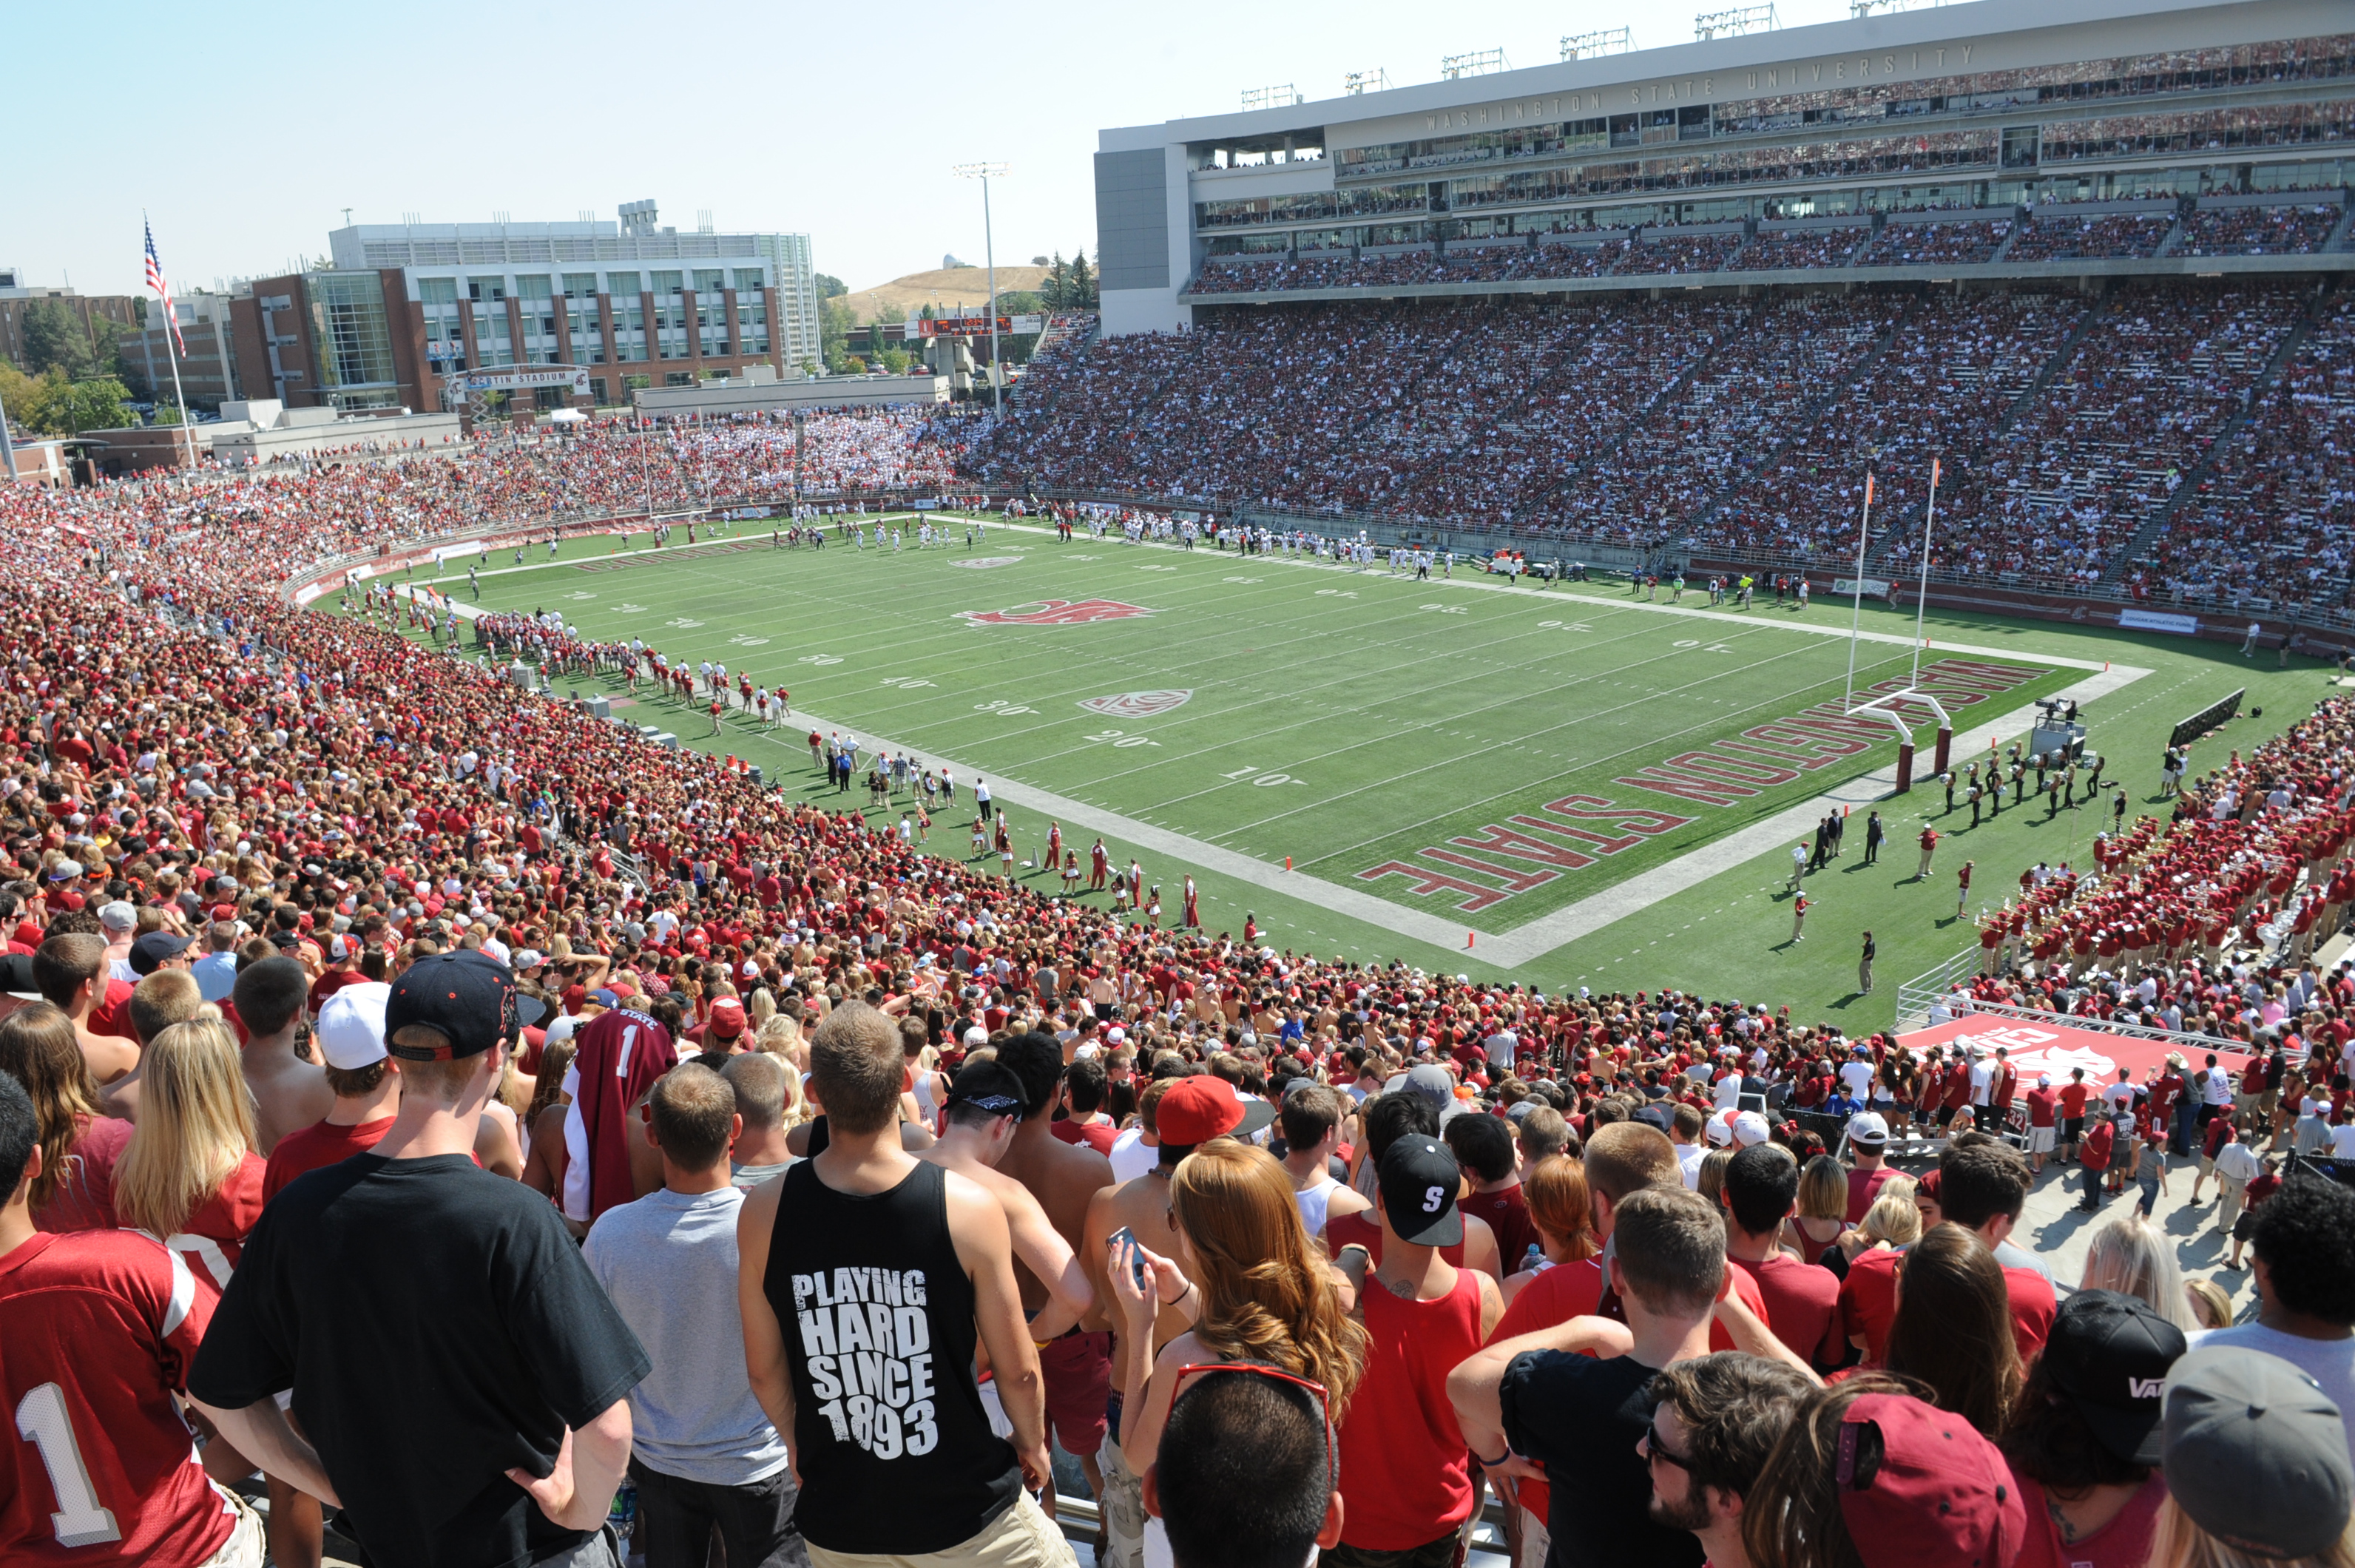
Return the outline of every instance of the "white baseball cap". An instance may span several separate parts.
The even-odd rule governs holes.
[[[969,1049],[975,1049],[987,1045],[987,1031],[977,1025],[967,1029],[963,1038],[963,1044]]]
[[[1855,1115],[1850,1120],[1848,1126],[1849,1136],[1852,1142],[1867,1144],[1881,1144],[1886,1142],[1889,1136],[1887,1120],[1878,1113],[1867,1111]]]
[[[1713,1147],[1725,1147],[1732,1142],[1733,1134],[1731,1118],[1723,1115],[1710,1116],[1705,1125],[1705,1140]]]
[[[134,928],[137,923],[136,910],[129,902],[118,900],[104,904],[96,912],[101,923],[111,931],[129,931]]]
[[[1735,1117],[1732,1124],[1733,1137],[1737,1147],[1748,1147],[1765,1143],[1771,1138],[1772,1129],[1766,1118],[1757,1111],[1742,1111]]]
[[[360,1069],[385,1059],[388,1054],[384,1040],[387,1005],[391,987],[386,983],[366,982],[339,988],[322,1007],[314,1031],[329,1066],[346,1071]]]

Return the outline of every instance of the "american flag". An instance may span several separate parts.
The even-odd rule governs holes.
[[[145,285],[160,295],[163,313],[177,353],[185,358],[186,352],[185,342],[179,327],[170,289],[159,260],[152,232],[152,225],[143,220],[145,235]]]

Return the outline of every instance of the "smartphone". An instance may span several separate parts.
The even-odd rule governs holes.
[[[1149,1291],[1149,1265],[1144,1258],[1142,1247],[1129,1227],[1123,1226],[1107,1237],[1107,1249],[1114,1252],[1124,1243],[1136,1246],[1137,1250],[1133,1258],[1131,1274],[1139,1291]]]

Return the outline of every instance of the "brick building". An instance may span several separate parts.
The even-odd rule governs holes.
[[[24,336],[24,316],[27,309],[39,301],[51,300],[62,303],[78,316],[95,350],[99,321],[112,322],[129,329],[138,325],[140,302],[131,296],[84,296],[67,286],[27,285],[16,268],[0,268],[0,358],[21,369],[29,368]]]

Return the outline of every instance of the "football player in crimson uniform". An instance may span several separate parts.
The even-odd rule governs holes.
[[[0,1445],[0,1563],[96,1568],[260,1568],[264,1554],[261,1519],[240,1499],[208,1481],[176,1402],[210,1317],[213,1295],[199,1291],[184,1258],[134,1230],[37,1232],[30,1215],[30,1192],[43,1168],[34,1107],[15,1078],[0,1073],[0,1165],[16,1178],[0,1219],[0,1392],[23,1441]]]

